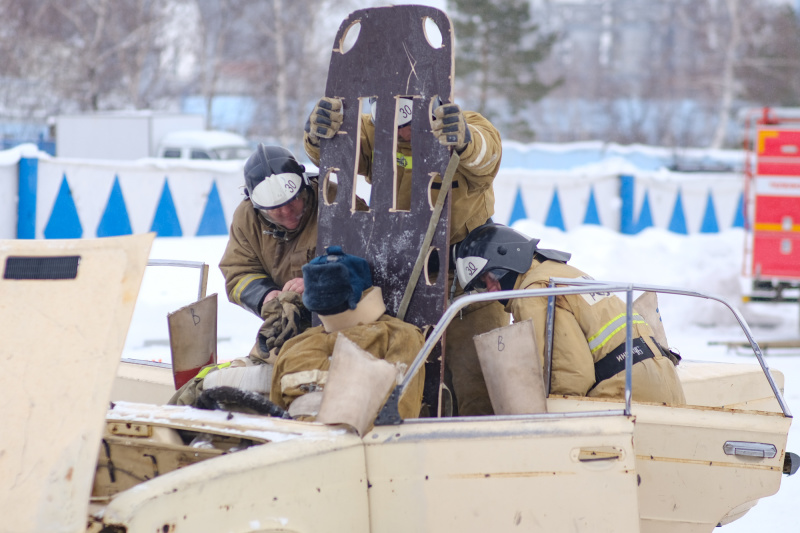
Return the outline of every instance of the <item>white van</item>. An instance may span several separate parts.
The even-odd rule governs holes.
[[[179,159],[210,160],[220,160],[247,159],[253,151],[247,139],[237,134],[224,131],[206,130],[186,130],[168,133],[161,141],[157,157]]]

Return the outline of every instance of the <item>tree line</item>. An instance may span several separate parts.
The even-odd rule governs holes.
[[[496,123],[504,138],[523,142],[589,140],[681,146],[737,146],[738,111],[749,106],[800,106],[800,30],[793,5],[772,0],[590,0],[579,3],[560,0],[446,0],[456,37],[456,102],[479,111]],[[215,127],[212,104],[225,95],[248,101],[248,119],[240,133],[298,148],[305,118],[313,102],[324,90],[333,37],[340,21],[353,10],[385,3],[319,0],[0,0],[0,74],[4,89],[0,94],[0,120],[40,120],[63,113],[124,109],[179,110],[188,97],[202,100],[209,127]]]

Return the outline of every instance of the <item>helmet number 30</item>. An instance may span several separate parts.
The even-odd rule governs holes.
[[[293,193],[296,191],[297,187],[297,186],[294,182],[290,181],[287,181],[285,184],[285,188],[289,190],[289,191]]]
[[[412,109],[410,105],[408,104],[402,104],[398,110],[398,116],[405,120],[410,118],[412,114]]]

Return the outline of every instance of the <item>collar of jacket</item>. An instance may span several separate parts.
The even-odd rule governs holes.
[[[260,221],[269,229],[264,230],[264,234],[269,235],[277,240],[286,241],[291,241],[305,229],[311,217],[317,211],[317,200],[318,196],[316,187],[312,185],[307,191],[307,196],[308,204],[305,209],[303,216],[298,227],[292,230],[288,230],[284,227],[277,224],[267,219],[260,210],[256,210]]]
[[[373,286],[365,292],[355,309],[343,311],[343,312],[331,315],[319,315],[319,318],[326,332],[332,333],[346,329],[361,324],[368,324],[376,321],[385,313],[386,309],[385,304],[383,300],[381,288]]]
[[[539,266],[544,262],[541,257],[534,256],[533,260],[532,258],[531,268],[526,272],[518,273],[514,284],[512,290],[516,290],[525,289],[521,286],[526,275],[531,270]],[[507,300],[498,300],[504,307],[507,312],[512,313],[511,304],[514,300],[505,299]]]

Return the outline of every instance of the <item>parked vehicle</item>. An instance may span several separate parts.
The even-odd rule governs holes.
[[[797,470],[797,456],[785,450],[791,415],[782,395],[783,375],[768,368],[742,316],[731,308],[751,344],[759,365],[682,362],[678,368],[688,405],[674,406],[631,401],[629,378],[624,400],[548,396],[545,412],[503,416],[422,418],[401,421],[396,415],[397,401],[454,316],[466,305],[490,299],[618,290],[630,299],[634,291],[666,292],[723,301],[709,295],[669,288],[589,281],[585,285],[474,295],[456,300],[443,315],[410,368],[363,437],[344,424],[329,425],[230,412],[131,402],[119,398],[106,409],[125,335],[148,257],[150,234],[94,240],[46,241],[7,241],[0,244],[0,264],[4,265],[0,322],[6,329],[0,355],[6,366],[2,379],[11,438],[4,438],[0,467],[0,509],[10,531],[81,531],[103,532],[180,531],[294,532],[473,531],[709,532],[734,520],[780,487],[781,474]],[[159,380],[141,376],[126,380],[134,393]],[[170,368],[151,367],[162,377],[172,378]],[[70,309],[70,313],[51,313],[40,306],[44,300],[50,309]]]
[[[102,112],[71,115],[58,115],[55,119],[56,156],[67,158],[107,159],[114,160],[131,160],[157,156],[160,144],[165,135],[173,131],[192,130],[203,130],[205,126],[204,116],[197,115],[148,111],[135,112]]]
[[[764,108],[749,112],[746,120],[747,140],[745,212],[747,217],[747,240],[745,244],[744,274],[752,281],[752,294],[746,299],[753,301],[798,302],[800,283],[800,108]]]
[[[172,132],[164,136],[159,146],[158,157],[165,158],[174,158],[200,160],[222,160],[245,159],[250,156],[253,150],[246,138],[230,132],[211,130],[186,130]]]

